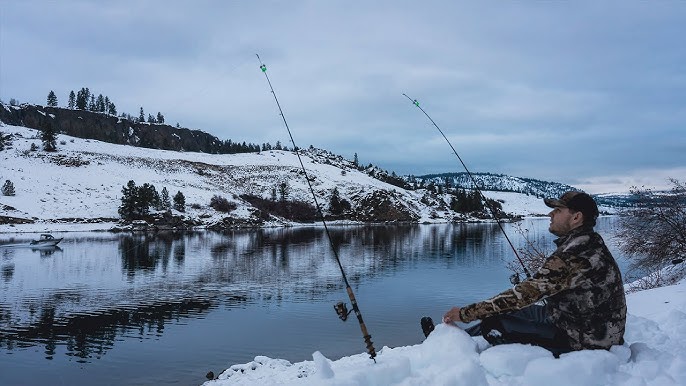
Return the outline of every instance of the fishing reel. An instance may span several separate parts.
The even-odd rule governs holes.
[[[339,302],[333,306],[338,316],[342,321],[346,321],[348,316],[352,310],[349,311],[347,308],[346,303],[342,302]]]

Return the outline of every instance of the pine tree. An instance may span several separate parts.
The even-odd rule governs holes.
[[[3,132],[0,132],[0,151],[3,151],[5,148],[7,141],[7,136],[6,138]]]
[[[150,114],[148,114],[148,117],[147,122],[150,123],[156,123],[156,121],[155,117]]]
[[[96,108],[96,102],[94,94],[91,94],[90,97],[90,101],[88,106],[88,110],[91,111],[97,111]]]
[[[105,102],[104,98],[102,94],[99,94],[95,105],[95,111],[103,113],[105,112]]]
[[[90,98],[90,92],[88,88],[83,88],[77,93],[76,100],[76,108],[81,110],[85,110],[87,109],[88,101]]]
[[[172,207],[168,191],[165,186],[163,187],[160,200],[161,202],[161,206],[162,210],[168,210]]]
[[[69,109],[74,109],[76,105],[76,101],[75,103],[76,97],[74,91],[72,90],[69,95],[68,106]]]
[[[164,116],[160,113],[162,112],[158,112],[157,115],[157,123],[159,123],[163,124],[164,122]]]
[[[359,163],[358,154],[356,153],[354,153],[354,158],[353,163],[356,168],[359,168]]]
[[[15,194],[15,189],[13,184],[10,180],[6,180],[3,186],[2,187],[2,194],[5,196],[14,196]]]
[[[56,145],[56,135],[54,131],[51,123],[48,123],[46,127],[42,131],[41,135],[41,139],[43,143],[43,148],[45,151],[52,152],[57,150]]]
[[[121,205],[118,209],[118,212],[123,219],[128,220],[135,218],[137,214],[137,204],[138,188],[133,180],[130,180],[122,189]]]
[[[182,192],[178,191],[176,195],[173,198],[173,205],[174,209],[180,212],[185,212],[185,197]]]
[[[54,107],[55,107],[59,104],[58,103],[57,97],[53,90],[51,90],[48,95],[47,98],[47,106]]]
[[[146,214],[149,212],[149,208],[152,207],[156,209],[160,209],[160,196],[153,184],[145,183],[139,188],[139,192],[138,196],[140,201],[140,208],[141,214]]]
[[[140,110],[138,119],[139,123],[141,123],[145,122],[145,117],[143,107],[140,107]]]
[[[338,187],[335,187],[332,193],[329,203],[329,210],[332,215],[336,215],[336,216],[341,214],[343,210],[341,204],[340,194],[337,188]]]

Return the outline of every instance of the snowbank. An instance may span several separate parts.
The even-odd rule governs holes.
[[[686,313],[686,280],[682,280],[679,284],[630,294],[627,299],[629,312],[624,346],[614,346],[610,351],[592,350],[568,353],[556,359],[547,351],[538,347],[516,344],[491,347],[481,338],[472,338],[457,327],[441,325],[421,344],[397,348],[382,347],[374,363],[366,353],[346,357],[333,361],[326,358],[319,352],[313,353],[313,360],[296,363],[260,356],[250,363],[231,366],[215,380],[206,382],[204,386],[253,385],[449,385],[525,385],[529,386],[604,385],[649,386],[686,385]]]

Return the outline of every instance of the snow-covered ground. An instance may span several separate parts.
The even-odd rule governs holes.
[[[12,135],[11,147],[0,152],[0,184],[11,180],[17,193],[13,196],[0,196],[0,216],[33,219],[35,224],[0,224],[0,232],[46,232],[96,230],[109,230],[119,217],[117,210],[121,202],[121,189],[132,179],[136,184],[151,183],[160,192],[166,187],[171,197],[181,190],[186,199],[186,215],[210,223],[221,220],[223,215],[209,207],[210,198],[219,194],[237,205],[231,216],[245,219],[251,215],[251,207],[238,196],[247,193],[269,199],[272,189],[285,181],[291,187],[290,198],[310,202],[312,198],[296,154],[283,151],[267,151],[259,153],[224,155],[159,150],[120,145],[62,135],[57,135],[58,152],[50,153],[41,150],[42,143],[37,130],[14,126],[4,125],[0,129],[5,135]],[[377,190],[394,191],[406,206],[416,213],[420,222],[448,222],[457,214],[422,202],[424,191],[408,191],[385,183],[355,169],[351,162],[317,149],[307,152],[302,158],[320,202],[325,206],[335,186],[339,189],[341,197],[350,201]],[[522,194],[501,192],[485,192],[486,196],[501,200],[505,212],[525,216],[546,214],[549,210],[539,198]],[[284,221],[273,221],[264,225],[280,226],[288,223]],[[443,202],[449,202],[449,196],[444,194]],[[30,151],[33,143],[39,150]]]
[[[380,349],[375,364],[365,352],[333,361],[326,358],[318,351],[313,353],[313,360],[296,363],[260,356],[250,363],[232,365],[215,380],[206,382],[205,386],[254,385],[453,385],[477,386],[481,385],[566,386],[620,385],[625,386],[686,386],[686,280],[682,280],[679,284],[635,293],[628,295],[628,317],[624,346],[614,346],[611,350],[589,350],[563,354],[556,360],[548,350],[533,346],[514,344],[490,347],[482,338],[472,338],[457,327],[441,325],[420,345]]]

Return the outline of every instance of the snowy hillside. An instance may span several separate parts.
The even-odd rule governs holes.
[[[227,216],[237,220],[255,218],[256,210],[240,196],[247,194],[269,199],[276,187],[285,182],[290,188],[289,199],[312,203],[312,197],[295,152],[267,151],[259,153],[227,154],[222,155],[159,150],[112,144],[93,140],[57,135],[57,152],[43,152],[38,130],[6,125],[0,127],[0,132],[10,136],[9,146],[0,153],[0,183],[11,180],[15,189],[15,196],[0,196],[0,215],[5,219],[0,226],[0,232],[14,232],[26,230],[70,230],[78,224],[83,229],[108,229],[119,220],[118,209],[121,203],[122,187],[132,180],[138,185],[149,182],[160,192],[165,187],[172,196],[180,191],[186,197],[186,212],[174,214],[195,220],[206,226],[217,223]],[[326,213],[332,190],[337,187],[341,197],[352,203],[352,212],[372,211],[379,204],[372,199],[379,197],[409,214],[415,222],[469,221],[473,219],[448,210],[449,196],[430,194],[425,190],[409,191],[377,180],[357,170],[351,162],[323,150],[311,148],[303,152],[302,158],[319,202]],[[501,201],[506,213],[518,215],[543,215],[549,211],[539,198],[518,193],[486,192],[487,196]],[[236,209],[228,214],[221,214],[208,206],[213,195],[219,195],[236,204]],[[287,220],[273,216],[260,225],[267,226],[289,225]],[[29,220],[35,224],[9,224],[6,218]]]
[[[496,191],[507,191],[521,193],[528,195],[533,195],[540,198],[561,196],[564,192],[578,189],[568,185],[555,182],[544,181],[528,178],[517,177],[500,174],[486,173],[472,173],[472,176],[481,189]],[[452,173],[434,174],[412,177],[408,177],[408,181],[418,181],[426,185],[432,183],[437,186],[449,184],[451,186],[466,189],[471,189],[474,183],[466,172],[461,172],[457,173]]]

